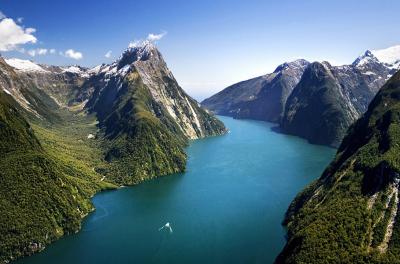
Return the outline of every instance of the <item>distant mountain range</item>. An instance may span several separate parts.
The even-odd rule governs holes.
[[[41,250],[49,243],[64,235],[79,230],[81,219],[94,208],[89,199],[99,190],[138,183],[151,178],[184,171],[186,163],[184,147],[188,144],[188,140],[223,134],[227,131],[222,122],[201,108],[197,102],[186,94],[178,84],[154,44],[147,41],[130,46],[114,63],[100,65],[91,69],[78,66],[61,67],[37,64],[26,60],[0,58],[0,156],[5,158],[0,159],[0,212],[0,262],[6,262]]]
[[[326,62],[318,62],[310,63],[304,60],[298,60],[280,65],[273,73],[262,76],[232,85],[202,102],[203,106],[217,114],[226,115],[236,118],[244,118],[268,121],[278,123],[283,132],[303,137],[313,143],[328,145],[338,147],[348,127],[365,112],[369,103],[380,88],[394,73],[400,67],[400,46],[395,46],[384,50],[368,51],[359,57],[350,65],[333,66]]]

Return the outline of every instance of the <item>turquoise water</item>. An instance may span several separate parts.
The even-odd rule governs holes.
[[[93,201],[97,209],[85,219],[82,229],[79,233],[64,238],[47,247],[43,252],[21,260],[19,263],[221,263],[271,263],[283,247],[285,232],[281,225],[284,213],[290,202],[299,191],[319,175],[333,157],[334,149],[309,144],[302,139],[272,132],[273,124],[220,117],[230,130],[230,134],[192,142],[187,149],[188,161],[186,173],[164,177],[135,186],[101,193],[94,197]],[[166,228],[159,230],[167,221],[171,225],[172,233]]]

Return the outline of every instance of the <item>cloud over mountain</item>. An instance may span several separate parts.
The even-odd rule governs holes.
[[[72,49],[70,49],[66,50],[63,54],[62,52],[62,55],[68,58],[73,58],[71,59],[79,60],[83,58],[83,54],[80,52],[76,51]]]
[[[9,51],[18,49],[19,45],[30,43],[37,43],[37,38],[33,34],[37,29],[31,28],[24,28],[17,24],[16,24],[14,20],[10,18],[5,18],[4,14],[0,12],[0,51]]]

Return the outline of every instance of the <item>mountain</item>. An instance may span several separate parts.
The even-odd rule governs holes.
[[[261,120],[279,123],[280,131],[302,137],[313,143],[338,147],[348,127],[366,111],[369,103],[385,82],[398,68],[400,64],[400,45],[383,50],[367,51],[359,57],[350,65],[333,66],[326,62],[315,62],[311,64],[304,60],[299,60],[281,65],[273,73],[233,85],[202,102],[204,107],[218,114],[231,116],[235,118],[243,118]]]
[[[137,184],[147,179],[185,171],[186,155],[184,150],[189,140],[222,134],[227,131],[222,122],[201,108],[198,103],[187,95],[177,83],[158,50],[151,42],[142,42],[130,47],[113,64],[105,64],[89,69],[75,65],[65,67],[44,65],[25,60],[0,58],[0,170],[0,263],[5,262],[43,250],[46,245],[66,234],[77,232],[83,217],[94,209],[89,198],[99,191],[123,185]]]
[[[223,124],[200,107],[197,102],[188,96],[178,84],[154,44],[148,41],[144,41],[128,48],[119,59],[109,65],[101,65],[83,86],[94,88],[91,96],[85,107],[91,112],[96,113],[101,127],[105,133],[105,137],[110,143],[106,151],[106,159],[113,165],[110,172],[118,183],[127,184],[136,183],[144,179],[184,171],[186,156],[183,149],[189,139],[195,139],[222,134],[226,131]]]
[[[359,113],[354,107],[351,102],[352,98],[349,97],[349,93],[343,92],[342,87],[335,77],[331,66],[327,63],[323,63],[313,62],[305,71],[300,81],[288,99],[284,116],[281,122],[281,128],[287,133],[297,135],[310,140],[310,142],[320,144],[339,144],[343,135],[347,129],[357,118]]]
[[[261,120],[274,122],[278,122],[283,114],[286,101],[293,89],[299,81],[305,69],[309,63],[305,60],[296,60],[296,61],[285,63],[277,67],[273,73],[258,77],[232,85],[213,96],[205,100],[201,103],[204,107],[218,114],[231,116],[235,118],[244,118]]]
[[[12,96],[14,100],[18,103],[18,108],[31,118],[43,120],[44,119],[51,121],[57,121],[58,117],[54,113],[52,109],[56,108],[57,106],[53,99],[51,99],[49,95],[44,92],[31,81],[21,77],[19,73],[2,58],[0,56],[0,84],[1,90],[7,94]]]
[[[333,146],[337,147],[345,134],[348,127],[366,111],[368,105],[379,89],[393,72],[391,68],[379,61],[371,52],[367,51],[364,55],[356,59],[353,64],[341,66],[332,66],[326,62],[320,63],[316,62],[310,65],[305,71],[300,81],[293,90],[286,103],[284,116],[281,121],[280,126],[282,131],[291,134],[303,137],[313,143]]]
[[[275,262],[278,263],[397,263],[400,252],[399,192],[400,172],[400,162],[398,153],[400,152],[400,70],[386,83],[371,102],[365,114],[352,125],[340,146],[335,158],[319,179],[314,182],[298,195],[291,204],[286,214],[284,223],[288,228],[288,239],[285,247]]]
[[[58,66],[44,65],[37,64],[31,61],[11,58],[13,59],[6,59],[5,62],[14,68],[15,71],[25,83],[31,83],[40,89],[56,103],[59,107],[65,107],[80,103],[84,103],[89,98],[86,96],[78,98],[78,93],[81,94],[80,89],[92,72],[88,69],[76,65],[63,67]]]

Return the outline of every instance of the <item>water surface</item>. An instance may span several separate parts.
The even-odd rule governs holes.
[[[41,253],[22,259],[19,263],[170,263],[271,263],[283,247],[285,240],[285,231],[281,225],[284,213],[293,197],[306,185],[319,176],[334,155],[334,149],[309,144],[305,141],[296,137],[275,133],[270,129],[275,125],[269,123],[220,117],[230,130],[229,134],[222,136],[193,141],[187,149],[188,156],[187,173],[159,178],[139,185],[101,193],[92,198],[97,210],[84,220],[82,230],[78,233],[64,238],[50,245]],[[172,226],[172,233],[166,228],[158,231],[167,221]]]

